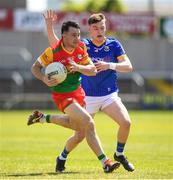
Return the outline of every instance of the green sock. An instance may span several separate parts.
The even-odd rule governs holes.
[[[102,155],[98,156],[98,158],[101,162],[103,167],[105,167],[105,163],[108,158],[104,155],[106,154],[100,154]]]
[[[105,158],[106,156],[104,154],[100,154],[102,155],[98,156],[98,159],[101,160]]]
[[[46,122],[49,123],[50,123],[50,115],[46,115]]]

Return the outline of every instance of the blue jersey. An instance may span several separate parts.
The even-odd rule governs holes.
[[[104,71],[100,72],[95,76],[90,76],[82,75],[82,86],[87,96],[104,96],[118,91],[117,78],[117,72],[109,69],[109,70]],[[87,53],[88,51],[89,56],[93,62],[100,61],[117,63],[118,61],[118,57],[125,54],[125,52],[122,46],[119,41],[113,38],[107,38],[105,42],[100,46],[97,46],[93,44],[92,40],[88,39],[83,39],[82,41],[86,44],[87,48]]]

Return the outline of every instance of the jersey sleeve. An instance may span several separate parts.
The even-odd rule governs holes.
[[[115,53],[115,58],[119,61],[124,60],[122,59],[126,58],[126,54],[125,51],[120,42],[116,40],[114,43]]]
[[[122,55],[117,57],[117,60],[120,61],[126,60],[128,58],[126,54],[124,54]]]
[[[91,58],[90,60],[89,56],[87,52],[87,48],[85,44],[84,43],[83,50],[84,52],[83,57],[80,63],[82,65],[86,65],[90,64]]]
[[[53,55],[52,48],[48,47],[50,48],[48,48],[39,56],[37,60],[38,60],[41,65],[45,67],[49,64],[53,62]]]

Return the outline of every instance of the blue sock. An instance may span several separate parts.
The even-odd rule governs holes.
[[[124,147],[125,147],[125,143],[123,143],[117,142],[116,153],[117,156],[123,155]]]
[[[60,153],[59,159],[64,160],[66,160],[69,153],[66,149],[66,146],[61,154]]]

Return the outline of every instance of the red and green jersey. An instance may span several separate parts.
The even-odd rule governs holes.
[[[71,73],[69,72],[70,68],[70,66],[69,61],[73,61],[81,65],[86,65],[90,63],[90,59],[88,56],[86,47],[84,43],[82,42],[79,43],[78,47],[77,47],[71,52],[68,51],[63,47],[62,38],[54,48],[48,48],[39,56],[38,61],[45,67],[49,64],[53,62],[59,62],[63,64],[67,69],[68,72],[67,77],[64,81],[56,86],[51,87],[52,91],[55,92],[71,92],[76,90],[79,86],[81,82],[81,76],[80,78],[81,73],[77,72]]]

